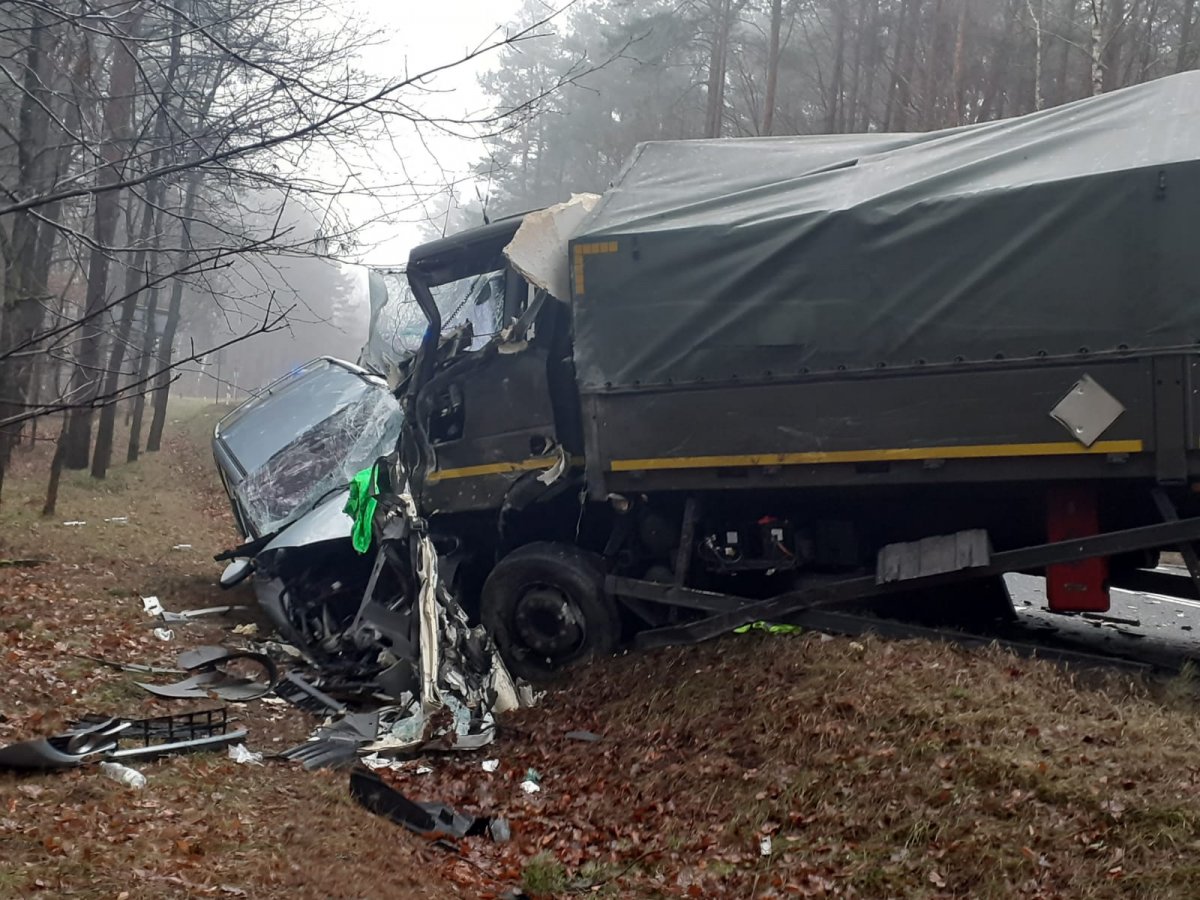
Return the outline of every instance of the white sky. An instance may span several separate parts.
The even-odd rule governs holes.
[[[503,36],[505,27],[516,18],[522,0],[343,0],[360,21],[374,23],[385,30],[385,41],[363,53],[362,68],[382,81],[414,74],[462,58],[467,52]],[[414,182],[432,185],[466,176],[472,163],[483,154],[480,141],[457,139],[426,127],[423,140],[409,127],[395,129],[394,142],[364,149],[352,157],[355,164],[363,167],[364,179],[384,183]],[[464,65],[438,75],[417,99],[424,113],[457,117],[489,108],[490,101],[476,83],[479,75],[496,66],[498,52],[492,52]],[[373,223],[367,230],[361,260],[372,265],[401,264],[420,236],[415,222]],[[352,198],[344,206],[352,219],[369,220],[386,214],[408,221],[420,216],[420,211],[397,212],[399,201]]]

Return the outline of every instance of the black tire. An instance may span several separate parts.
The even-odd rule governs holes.
[[[525,545],[499,561],[486,580],[481,595],[481,620],[496,642],[501,655],[513,675],[534,682],[547,682],[560,672],[592,656],[611,655],[620,637],[620,617],[614,602],[604,594],[605,571],[602,558],[567,544],[541,542]]]

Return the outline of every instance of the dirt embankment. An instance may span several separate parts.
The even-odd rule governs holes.
[[[1190,680],[1182,678],[1163,693],[1115,676],[1082,683],[1048,664],[925,644],[755,634],[693,648],[622,657],[593,665],[534,708],[507,718],[495,745],[479,753],[422,760],[386,777],[411,797],[508,818],[514,838],[506,845],[469,837],[453,852],[435,847],[362,810],[347,796],[345,773],[310,773],[278,761],[261,768],[237,765],[219,753],[175,758],[144,766],[148,788],[132,794],[91,770],[0,779],[0,896],[336,898],[497,896],[516,887],[531,894],[622,897],[809,896],[908,897],[1191,897],[1200,871],[1200,737]],[[39,519],[46,450],[35,450],[10,477],[0,511],[1,557],[47,559],[37,567],[0,566],[0,742],[44,734],[83,712],[150,715],[178,709],[141,693],[130,676],[100,668],[76,653],[168,665],[179,648],[228,639],[229,622],[177,627],[171,643],[154,638],[138,598],[155,593],[173,610],[227,602],[210,555],[235,537],[206,449],[216,410],[179,406],[164,450],[95,484],[81,473],[67,476],[55,520]],[[269,754],[301,739],[315,722],[289,707],[257,702],[238,708],[251,748]],[[527,795],[519,786],[533,768],[542,790]],[[484,759],[499,759],[497,772],[484,772]]]

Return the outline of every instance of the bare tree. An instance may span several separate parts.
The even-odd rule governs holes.
[[[1176,72],[1182,72],[1195,67],[1195,56],[1194,37],[1196,0],[1184,0],[1180,11],[1179,44],[1177,53]]]
[[[1044,106],[1043,83],[1043,28],[1042,23],[1045,13],[1045,0],[1037,0],[1041,11],[1040,15],[1035,9],[1033,0],[1026,0],[1026,8],[1033,27],[1035,41],[1034,64],[1034,109],[1040,111]]]
[[[763,118],[761,133],[769,136],[773,132],[779,70],[780,46],[783,12],[783,0],[772,0],[770,15],[770,31]]]

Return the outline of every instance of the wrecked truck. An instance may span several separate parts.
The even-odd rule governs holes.
[[[1175,592],[1195,595],[1200,469],[1200,74],[1190,73],[1016,119],[929,133],[664,142],[641,145],[605,195],[486,225],[412,250],[407,281],[428,325],[400,392],[404,415],[397,453],[385,465],[375,529],[379,567],[396,573],[375,596],[383,606],[438,582],[488,627],[512,673],[534,680],[629,640],[647,646],[704,639],[754,620],[810,621],[845,604],[940,606],[967,621],[1011,614],[1003,573],[1045,573],[1050,608],[1062,612],[1107,610],[1109,586],[1147,576],[1158,548],[1178,547],[1191,570]],[[498,332],[481,344],[468,327],[446,328],[447,300],[482,280],[500,303]],[[437,547],[439,576],[414,561],[420,541]]]

